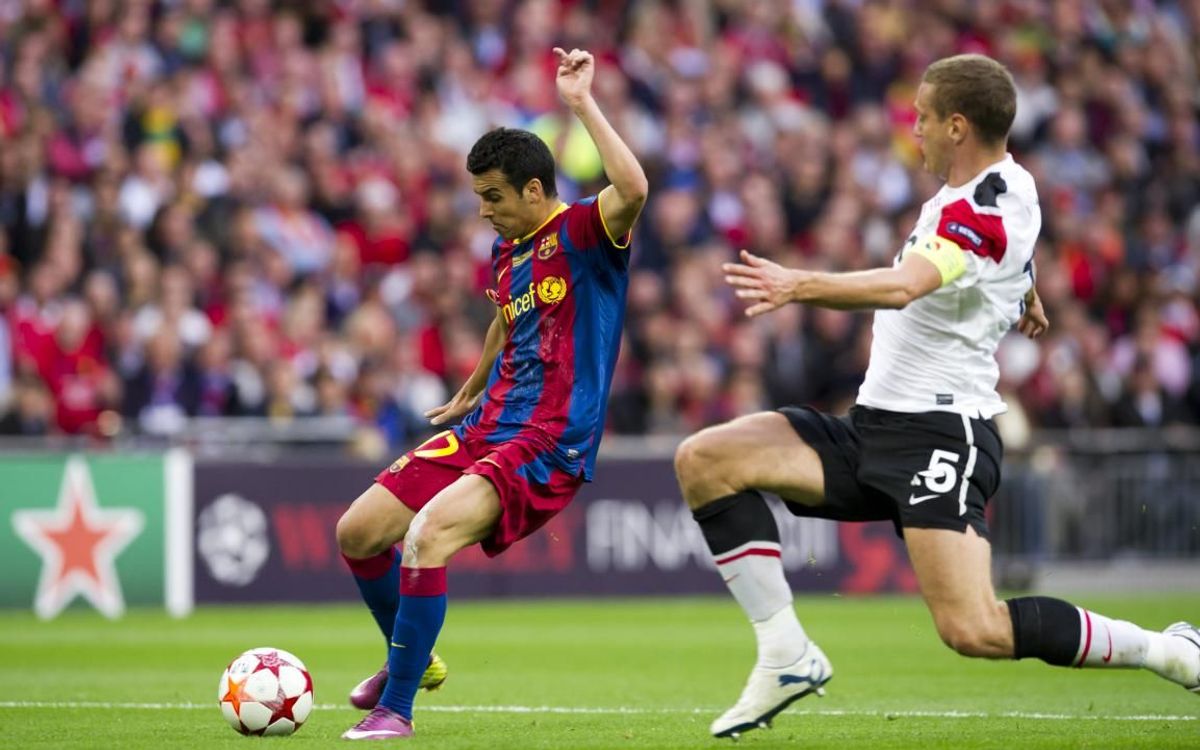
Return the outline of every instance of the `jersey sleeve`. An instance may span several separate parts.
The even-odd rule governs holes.
[[[1033,245],[1040,230],[1040,216],[1035,197],[1031,198],[1018,191],[1005,191],[1003,181],[996,180],[1001,189],[993,193],[977,190],[976,197],[985,192],[983,202],[961,199],[945,206],[942,210],[935,234],[958,245],[966,257],[966,272],[954,283],[959,287],[974,285],[982,276],[992,276],[1001,265],[1022,268],[1031,256]]]
[[[943,208],[939,219],[936,235],[957,245],[964,250],[981,258],[988,259],[998,264],[1002,261],[1007,250],[1008,240],[1000,210],[991,208],[977,208],[964,198],[949,204]]]
[[[631,232],[616,238],[612,237],[600,208],[598,196],[593,196],[579,201],[569,208],[566,219],[566,230],[573,245],[581,252],[605,251],[610,252],[627,251],[630,244]]]

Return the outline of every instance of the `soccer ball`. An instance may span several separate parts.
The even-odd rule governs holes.
[[[243,653],[230,663],[223,674],[218,689],[218,699],[223,716],[234,729],[245,735],[289,735],[301,726],[307,718],[313,706],[313,681],[303,663],[290,652],[272,648],[254,648]]]

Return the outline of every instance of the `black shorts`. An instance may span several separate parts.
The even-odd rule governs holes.
[[[901,536],[903,527],[947,529],[965,532],[969,524],[982,538],[989,538],[984,509],[999,485],[1003,447],[994,422],[947,412],[901,413],[856,406],[844,417],[834,417],[807,407],[780,408],[800,437],[816,451],[822,461],[825,486],[824,503],[815,507],[787,501],[785,505],[793,514],[844,521],[892,520]]]

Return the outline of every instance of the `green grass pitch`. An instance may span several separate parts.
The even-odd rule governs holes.
[[[113,623],[79,610],[44,624],[26,613],[0,613],[0,746],[15,748],[299,748],[345,746],[337,737],[361,715],[345,703],[349,688],[381,664],[384,646],[364,608],[343,606],[207,608],[180,622],[158,612],[136,611]],[[752,631],[731,599],[454,603],[437,648],[450,665],[450,679],[441,691],[418,698],[414,748],[674,748],[735,747],[707,735],[708,721],[736,699],[753,658]],[[777,718],[773,729],[744,735],[736,748],[1117,748],[1200,748],[1200,698],[1143,671],[1055,669],[1036,662],[987,662],[962,659],[940,644],[919,599],[820,597],[797,599],[801,620],[833,660],[835,674],[825,698],[807,697]],[[287,738],[243,738],[225,724],[216,705],[216,686],[225,664],[246,648],[267,645],[291,650],[307,663],[314,677],[317,708],[297,734]],[[1200,598],[1182,596],[1080,597],[1079,604],[1158,628],[1180,618],[1200,619]]]

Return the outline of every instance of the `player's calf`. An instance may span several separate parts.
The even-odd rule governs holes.
[[[1143,667],[1191,691],[1200,693],[1200,629],[1186,622],[1175,623],[1161,632],[1150,631],[1130,622],[1112,619],[1056,599],[1045,597],[1025,597],[1007,601],[1013,622],[1014,658],[1036,657],[1053,665],[1083,667]]]
[[[810,640],[796,617],[791,592],[783,572],[779,531],[773,515],[760,493],[749,491],[727,496],[696,509],[693,514],[707,543],[718,571],[752,624],[758,644],[758,659],[739,701],[712,724],[711,731],[717,737],[733,736],[768,723],[774,716],[793,702],[813,692],[818,692],[833,672],[828,660]]]
[[[961,655],[976,658],[1011,658],[1013,654],[1011,625],[1006,607],[1001,603],[997,603],[992,607],[968,611],[934,612],[935,625],[939,636],[946,645]]]
[[[1013,631],[1013,657],[1017,659],[1034,657],[1056,666],[1097,667],[1139,667],[1145,665],[1152,638],[1159,635],[1126,621],[1114,620],[1055,598],[1045,597],[1022,597],[1007,600]]]

